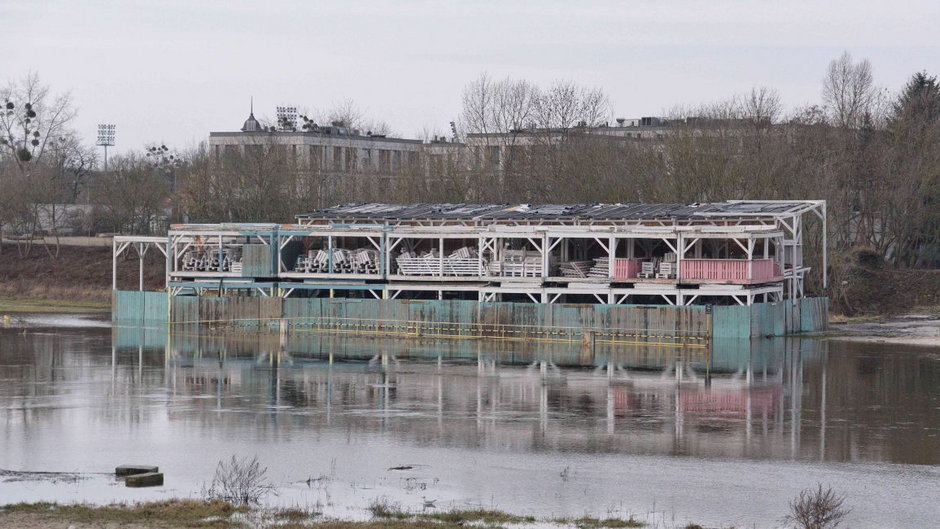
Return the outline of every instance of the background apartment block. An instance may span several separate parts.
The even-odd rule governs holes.
[[[223,162],[228,158],[267,154],[276,155],[280,160],[289,162],[294,170],[323,174],[372,173],[381,177],[390,177],[421,166],[422,140],[393,138],[361,131],[338,122],[325,126],[312,126],[302,131],[294,123],[287,126],[263,127],[251,113],[240,131],[228,132],[210,132],[209,144],[215,162]]]

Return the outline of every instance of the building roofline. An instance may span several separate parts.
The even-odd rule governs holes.
[[[261,136],[290,137],[329,138],[372,141],[384,141],[401,143],[420,144],[424,144],[423,140],[415,139],[398,138],[360,135],[332,135],[313,132],[264,131],[254,132],[228,131],[217,131],[208,133],[210,138],[224,138],[235,137],[248,138]]]

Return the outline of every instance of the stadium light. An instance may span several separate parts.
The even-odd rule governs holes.
[[[98,132],[96,145],[104,148],[104,171],[107,172],[107,147],[115,145],[115,124],[98,124]]]

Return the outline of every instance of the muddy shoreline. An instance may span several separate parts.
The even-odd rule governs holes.
[[[868,320],[840,321],[831,321],[827,332],[819,335],[828,339],[861,342],[906,345],[935,348],[940,347],[940,316],[933,314],[922,313],[879,318]]]
[[[667,529],[705,528],[695,523],[667,525],[660,520],[641,520],[633,516],[624,518],[618,517],[539,518],[512,514],[496,510],[477,509],[467,510],[438,510],[433,508],[418,512],[401,511],[381,505],[373,505],[366,519],[347,520],[324,517],[316,509],[301,507],[273,509],[243,507],[219,500],[206,500],[172,499],[159,502],[98,506],[79,504],[36,503],[0,506],[0,529],[40,529],[66,527],[78,529],[102,529],[116,527],[132,529],[203,527],[297,529],[301,528],[346,529],[398,528],[455,529],[466,527],[492,528],[505,527],[540,529],[590,529],[660,527]]]

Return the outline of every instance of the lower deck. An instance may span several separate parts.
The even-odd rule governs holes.
[[[750,284],[683,282],[647,279],[630,282],[596,281],[550,281],[515,279],[498,281],[466,281],[447,283],[428,281],[376,281],[350,279],[341,281],[325,279],[300,281],[253,281],[231,278],[218,278],[211,280],[197,278],[169,282],[171,295],[210,295],[223,292],[233,295],[297,298],[447,299],[487,302],[502,301],[544,303],[683,305],[749,305],[759,302],[777,302],[784,299],[784,282]]]

